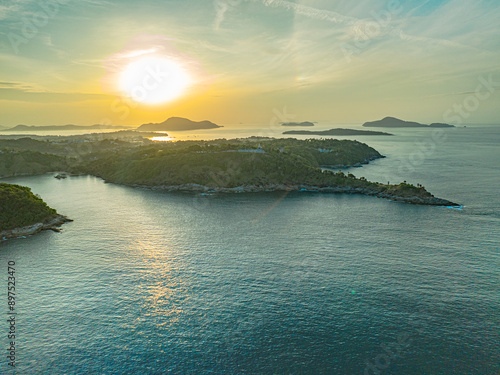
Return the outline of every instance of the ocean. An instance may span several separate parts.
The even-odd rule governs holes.
[[[421,375],[498,374],[500,370],[500,332],[499,253],[500,231],[499,164],[500,126],[477,125],[451,129],[390,129],[392,137],[361,136],[341,138],[361,140],[388,157],[348,171],[373,181],[421,183],[436,196],[462,204],[460,209],[412,205],[359,195],[300,193],[259,193],[203,195],[155,191],[110,184],[88,175],[58,180],[51,175],[2,179],[6,182],[29,186],[52,207],[75,221],[64,225],[62,233],[48,231],[29,237],[0,242],[0,263],[6,291],[8,262],[16,262],[16,374],[388,374]],[[5,356],[9,347],[7,298],[4,292],[0,343],[5,350],[0,359],[0,374],[13,373]],[[253,129],[238,132],[239,136],[257,135]]]

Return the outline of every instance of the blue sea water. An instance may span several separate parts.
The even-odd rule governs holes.
[[[64,225],[62,234],[48,231],[26,238],[0,242],[0,271],[7,290],[7,262],[16,261],[16,374],[296,374],[499,374],[500,340],[499,246],[500,234],[499,164],[500,126],[444,129],[445,137],[433,137],[429,129],[394,130],[395,137],[356,137],[388,156],[350,172],[377,181],[422,183],[431,193],[464,205],[462,209],[407,205],[373,197],[303,193],[266,193],[206,196],[143,190],[110,184],[89,176],[58,180],[49,175],[8,179],[4,181],[29,186],[51,206],[75,221]],[[0,358],[0,374],[13,373],[5,354],[8,347],[7,299],[4,292],[0,344],[5,351]]]

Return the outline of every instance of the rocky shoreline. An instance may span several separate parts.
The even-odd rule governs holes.
[[[62,215],[55,215],[49,220],[45,222],[36,223],[31,225],[20,228],[16,228],[9,230],[0,231],[0,240],[4,240],[12,238],[17,238],[32,235],[40,232],[44,230],[51,230],[55,232],[61,232],[60,226],[65,223],[74,221]]]
[[[149,186],[134,184],[131,187],[141,188],[151,190],[186,192],[198,192],[207,195],[215,193],[245,193],[268,192],[282,191],[295,192],[329,193],[342,194],[357,194],[377,197],[387,199],[394,201],[420,205],[441,206],[460,207],[459,204],[443,199],[432,196],[423,198],[424,197],[413,196],[407,197],[399,196],[365,188],[351,187],[347,186],[321,187],[305,185],[278,185],[258,186],[254,185],[246,186],[240,186],[232,188],[210,187],[197,184],[171,185]]]
[[[362,162],[358,162],[353,164],[345,165],[346,164],[330,165],[320,165],[320,168],[324,169],[333,170],[339,170],[353,168],[358,168],[368,164],[372,161],[379,159],[382,159],[387,157],[383,155],[375,155],[377,156],[372,156],[369,158],[365,158]]]

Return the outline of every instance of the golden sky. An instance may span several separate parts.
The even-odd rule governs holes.
[[[77,124],[86,125],[101,123],[131,125],[162,121],[171,116],[187,117],[193,120],[208,120],[225,125],[268,123],[276,108],[295,115],[294,120],[339,123],[360,123],[388,116],[423,122],[499,123],[500,57],[500,3],[496,1],[444,0],[420,1],[274,0],[146,0],[142,1],[92,0],[19,0],[0,4],[0,126]],[[138,94],[145,94],[145,100],[138,100]]]

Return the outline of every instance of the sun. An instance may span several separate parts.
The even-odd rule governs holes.
[[[153,57],[143,57],[127,65],[119,76],[119,87],[122,92],[133,100],[140,103],[154,105],[169,102],[182,96],[191,83],[190,77],[180,64],[175,61],[162,57]]]

